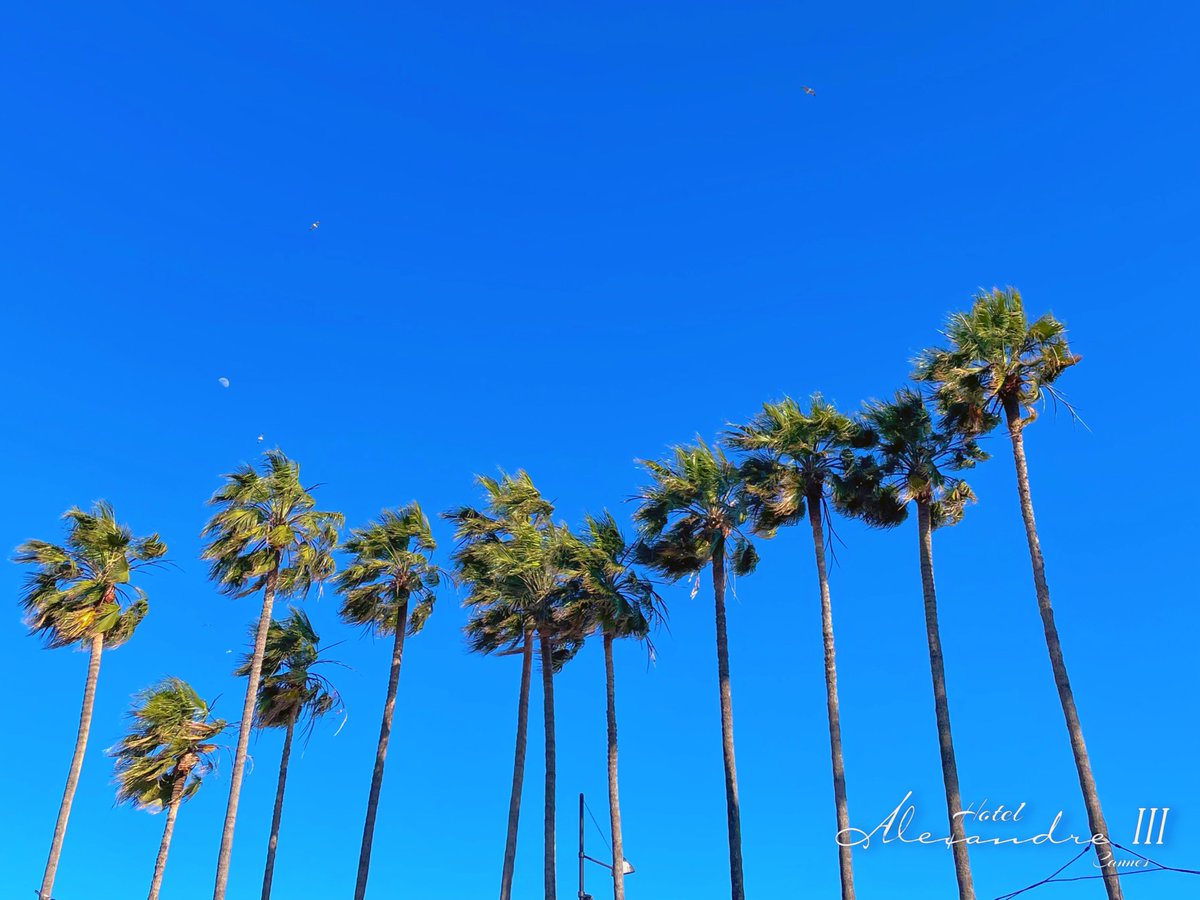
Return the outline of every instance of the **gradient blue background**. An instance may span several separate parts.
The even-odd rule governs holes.
[[[1200,15],[1186,4],[811,4],[661,3],[344,6],[307,3],[199,6],[52,4],[9,9],[0,46],[7,135],[0,145],[6,494],[0,546],[60,535],[59,512],[104,496],[139,533],[160,530],[178,566],[143,579],[153,610],[131,644],[104,657],[91,741],[54,895],[61,900],[125,900],[145,893],[163,819],[113,805],[109,759],[131,694],[168,672],[187,679],[236,719],[243,687],[228,674],[257,604],[218,597],[197,557],[205,503],[222,472],[257,455],[257,434],[299,459],[325,504],[360,525],[382,507],[418,498],[430,512],[477,499],[472,474],[525,466],[568,521],[607,505],[627,518],[640,458],[749,416],[763,400],[820,389],[846,408],[900,386],[912,357],[978,286],[1017,284],[1031,308],[1063,317],[1085,362],[1063,382],[1091,430],[1048,415],[1027,433],[1034,494],[1058,618],[1112,834],[1128,844],[1139,805],[1172,807],[1163,862],[1199,867],[1194,589],[1183,560],[1196,546],[1192,462],[1200,107],[1194,39]],[[1065,830],[1087,830],[1038,621],[1006,443],[990,439],[996,459],[971,477],[981,503],[935,544],[952,709],[965,800],[1027,805],[1030,836],[1063,809]],[[464,653],[458,599],[451,589],[407,652],[372,867],[372,897],[480,898],[495,895],[503,844],[519,664]],[[806,535],[791,532],[763,547],[760,572],[737,583],[729,619],[747,884],[752,899],[837,894],[817,599]],[[652,670],[635,645],[617,651],[622,795],[631,900],[727,897],[727,864],[710,601],[681,585],[664,591],[673,615]],[[832,581],[851,819],[869,829],[912,789],[923,827],[944,828],[913,524],[887,535],[845,524]],[[276,897],[349,897],[387,667],[388,648],[340,625],[329,591],[306,607],[349,670],[335,673],[350,713],[340,735],[323,726],[293,762],[275,882]],[[6,802],[0,837],[3,895],[26,898],[39,880],[75,730],[86,656],[41,650],[18,621],[18,568],[3,566],[0,591],[9,606],[0,641],[10,688],[0,752]],[[560,897],[574,896],[575,794],[582,789],[604,822],[603,669],[592,645],[558,681]],[[163,897],[209,898],[229,763],[180,815]],[[855,854],[861,897],[924,900],[954,895],[947,851],[891,845]],[[281,736],[254,740],[233,859],[230,899],[257,898]],[[1050,874],[1071,850],[983,848],[972,853],[979,897],[990,898]],[[515,896],[541,896],[540,698],[535,690]],[[1130,900],[1195,898],[1200,878],[1161,873],[1127,880]],[[1098,882],[1041,889],[1032,896],[1097,898]],[[593,867],[588,889],[603,898],[605,873]],[[437,522],[445,562],[451,535]]]

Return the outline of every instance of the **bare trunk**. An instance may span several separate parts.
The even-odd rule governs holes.
[[[52,895],[52,891],[74,795],[81,771],[87,743],[104,640],[102,633],[92,636],[89,652],[89,660],[82,706],[74,751],[56,822],[51,846],[40,890],[40,897],[48,900]]]
[[[1107,829],[1090,765],[1054,618],[1034,516],[1023,443],[1019,404],[1013,399],[1005,404],[1007,424],[1013,452],[1020,505],[1027,538],[1038,605],[1054,677],[1068,732],[1092,836],[1100,839],[1094,845],[1109,900],[1123,900],[1117,871],[1112,864]]]
[[[739,802],[734,747],[733,721],[725,608],[726,577],[725,572],[725,542],[722,537],[715,545],[712,557],[712,573],[714,597],[718,672],[723,758],[726,790],[731,890],[732,900],[744,900],[744,886]]]
[[[606,680],[607,712],[607,755],[610,825],[612,841],[613,900],[624,900],[624,863],[618,790],[618,749],[615,701],[615,683],[612,652],[613,646],[613,634],[604,632],[603,643]]]
[[[269,900],[273,876],[273,872],[279,833],[291,746],[296,720],[296,714],[294,710],[286,728],[285,737],[281,755],[278,780],[263,881],[261,900]]]
[[[932,553],[932,525],[930,508],[928,500],[918,500],[919,555],[926,628],[942,770],[952,846],[952,852],[960,900],[974,900],[975,896],[961,814],[961,800],[955,755],[953,744],[938,620]]]
[[[231,781],[219,852],[213,900],[224,900],[229,871],[234,829],[249,739],[253,723],[253,717],[268,632],[271,621],[278,567],[278,559],[266,581],[249,674],[231,776]]]
[[[812,533],[820,596],[827,706],[837,825],[839,835],[845,835],[850,826],[849,821],[841,738],[832,614],[826,567],[824,538],[822,526],[822,494],[814,493],[807,496],[808,514]],[[851,848],[839,840],[838,852],[842,900],[853,900],[855,895],[853,881]]]
[[[513,775],[508,818],[506,842],[502,873],[500,900],[510,900],[513,876],[525,762],[528,716],[528,701],[530,689],[533,651],[533,638],[531,632],[525,631],[522,658],[522,670],[519,694],[517,728],[515,745]]]
[[[160,890],[174,827],[187,777],[187,773],[183,772],[177,779],[172,791],[172,796],[166,812],[166,819],[147,900],[157,900]]]
[[[387,691],[369,794],[360,853],[354,899],[361,900],[365,897],[377,810],[383,778],[385,760],[391,729],[400,672],[408,613],[408,606],[406,600],[398,609]]]
[[[544,708],[545,758],[544,851],[544,872],[545,900],[556,900],[555,849],[555,816],[556,760],[553,682],[553,648],[551,639],[547,634],[539,632]]]

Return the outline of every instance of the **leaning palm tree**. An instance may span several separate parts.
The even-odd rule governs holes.
[[[417,503],[413,502],[397,510],[385,510],[378,519],[362,529],[354,529],[344,546],[352,560],[337,577],[336,584],[343,597],[340,615],[348,623],[366,628],[374,634],[392,636],[392,657],[380,732],[369,793],[356,881],[355,900],[365,897],[375,824],[401,666],[405,637],[419,632],[433,609],[436,589],[441,582],[442,570],[430,561],[430,554],[437,548],[427,519]]]
[[[300,597],[333,574],[335,566],[332,554],[343,519],[342,514],[317,510],[310,492],[299,480],[299,465],[277,449],[265,453],[261,470],[245,464],[225,477],[225,482],[208,503],[217,508],[201,535],[207,541],[200,556],[210,562],[210,577],[224,594],[238,598],[262,591],[263,596],[250,663],[219,853],[213,900],[223,900],[226,890],[238,802],[275,597]]]
[[[977,293],[970,311],[951,315],[945,333],[948,347],[928,349],[917,359],[914,378],[933,384],[945,427],[979,435],[1005,421],[1013,453],[1019,502],[1026,534],[1036,596],[1053,673],[1061,704],[1092,834],[1101,839],[1094,842],[1109,900],[1120,900],[1122,894],[1117,872],[1109,862],[1108,832],[1091,768],[1055,621],[1035,522],[1022,431],[1036,419],[1038,402],[1048,396],[1056,402],[1061,399],[1054,382],[1081,359],[1069,350],[1064,326],[1049,314],[1029,323],[1018,290],[994,289]]]
[[[757,552],[741,530],[750,523],[750,506],[741,472],[718,450],[699,440],[692,446],[676,446],[667,462],[641,460],[653,483],[642,488],[635,498],[641,503],[634,515],[640,531],[638,559],[673,581],[693,575],[698,590],[700,573],[711,565],[715,612],[717,666],[726,797],[732,900],[744,900],[740,813],[736,772],[725,604],[727,566],[736,575],[750,574],[757,564]]]
[[[849,823],[840,722],[832,612],[827,571],[825,530],[831,507],[840,505],[849,492],[843,479],[854,460],[853,451],[869,444],[869,436],[859,425],[815,394],[806,411],[792,398],[766,404],[750,423],[733,428],[727,436],[727,444],[750,454],[742,466],[753,502],[756,531],[770,536],[782,525],[796,524],[807,514],[814,550],[821,613],[828,724],[830,740],[836,819],[839,834],[846,833]],[[854,900],[851,847],[848,842],[838,841],[841,900]],[[885,518],[884,504],[868,496],[858,501],[863,515],[875,513]]]
[[[214,767],[212,757],[218,747],[213,741],[226,726],[224,720],[209,720],[209,707],[187,683],[178,678],[168,677],[137,695],[135,704],[128,714],[132,722],[129,731],[110,753],[114,756],[118,788],[116,801],[154,812],[166,810],[166,819],[147,900],[156,900],[159,894],[177,814],[182,803],[198,791],[202,780]]]
[[[133,571],[161,560],[167,549],[156,534],[134,538],[129,528],[117,522],[112,506],[99,500],[89,513],[74,507],[62,516],[68,522],[66,538],[62,546],[34,539],[19,546],[13,560],[36,567],[26,580],[20,601],[30,632],[43,638],[49,649],[85,644],[90,651],[81,713],[74,751],[38,896],[50,898],[88,739],[102,650],[120,645],[130,637],[147,612],[148,603],[142,590],[128,588]]]
[[[599,517],[586,516],[584,530],[572,555],[573,588],[567,611],[578,633],[597,632],[602,636],[606,687],[607,763],[614,900],[624,900],[624,862],[618,788],[618,755],[613,646],[615,639],[628,638],[644,641],[652,659],[653,649],[649,636],[653,626],[663,617],[661,601],[651,582],[634,571],[630,564],[635,554],[635,548],[627,544],[611,514],[606,511]]]
[[[868,404],[862,419],[878,441],[876,453],[861,460],[857,476],[885,486],[896,500],[916,506],[921,584],[942,771],[959,900],[975,900],[963,822],[961,799],[946,687],[933,567],[932,538],[933,530],[960,522],[966,504],[975,498],[968,484],[954,474],[988,457],[970,435],[937,429],[924,401],[917,392],[907,388],[897,392],[893,401]],[[877,517],[868,516],[868,521],[879,525]]]
[[[263,660],[254,721],[256,728],[281,728],[285,731],[262,887],[262,900],[269,900],[271,888],[293,737],[297,725],[310,733],[316,720],[341,708],[340,697],[328,679],[314,670],[317,665],[333,662],[320,656],[320,639],[306,613],[292,606],[287,618],[270,622]],[[244,655],[234,674],[239,677],[248,677],[252,662],[252,652]]]
[[[471,610],[465,632],[472,651],[505,654],[522,653],[523,659],[513,780],[500,897],[509,900],[511,888],[523,777],[529,681],[535,633],[538,643],[542,677],[545,736],[544,880],[545,900],[554,900],[556,893],[555,856],[555,810],[556,760],[553,676],[577,650],[581,642],[566,619],[564,604],[568,589],[571,537],[566,528],[552,522],[553,506],[542,498],[526,472],[519,471],[514,475],[502,474],[500,479],[477,477],[488,502],[483,510],[463,506],[443,514],[456,525],[456,536],[460,542],[453,555],[458,580],[469,588],[464,604]]]

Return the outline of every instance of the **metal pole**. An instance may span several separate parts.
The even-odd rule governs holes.
[[[584,866],[585,862],[584,839],[584,795],[581,791],[579,795],[579,858],[578,862],[579,870],[579,883],[578,900],[585,900],[586,896],[584,889]]]

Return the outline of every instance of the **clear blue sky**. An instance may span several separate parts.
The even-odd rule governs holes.
[[[0,50],[6,97],[0,237],[7,488],[0,546],[60,535],[59,513],[102,496],[140,533],[160,530],[177,565],[145,579],[152,612],[130,645],[104,656],[93,731],[55,893],[59,900],[126,900],[146,890],[162,819],[113,805],[109,760],[131,694],[167,673],[184,677],[235,719],[243,686],[229,672],[257,603],[218,597],[197,557],[205,502],[225,470],[256,457],[258,433],[299,460],[322,500],[355,523],[415,497],[432,513],[477,498],[471,476],[524,466],[570,522],[606,505],[627,518],[640,458],[751,415],[761,401],[818,389],[847,408],[901,386],[911,358],[978,286],[1017,284],[1031,308],[1064,318],[1084,363],[1063,382],[1091,429],[1046,415],[1027,435],[1035,498],[1058,620],[1112,834],[1128,844],[1139,805],[1173,807],[1163,862],[1199,867],[1194,590],[1181,562],[1196,544],[1188,391],[1197,318],[1200,105],[1194,39],[1200,15],[1185,4],[801,4],[663,3],[413,6],[288,3],[194,7],[58,4],[9,9]],[[1027,805],[1029,822],[1086,826],[1041,634],[1005,443],[991,439],[995,459],[971,478],[981,503],[935,544],[952,709],[965,800]],[[372,869],[372,896],[475,899],[495,893],[503,844],[519,664],[465,654],[458,599],[450,589],[407,652]],[[835,896],[836,869],[818,614],[810,550],[801,533],[763,545],[760,572],[738,583],[729,623],[748,891],[752,898]],[[632,646],[618,650],[622,798],[631,900],[727,897],[727,862],[710,600],[667,588],[672,617],[653,670]],[[945,827],[912,524],[886,535],[846,524],[832,583],[851,821],[872,826],[912,789],[930,831]],[[349,670],[335,673],[350,713],[342,732],[323,727],[293,760],[276,876],[278,897],[349,896],[387,667],[387,647],[340,626],[330,592],[306,606]],[[9,610],[0,643],[12,691],[0,753],[8,813],[0,827],[4,896],[27,897],[40,875],[75,730],[86,656],[41,650],[19,624],[17,567],[0,571]],[[575,793],[604,809],[603,667],[597,647],[588,647],[559,679],[560,896],[574,896]],[[163,897],[209,897],[229,763],[180,815]],[[889,846],[855,854],[862,897],[922,900],[952,896],[952,865],[944,849]],[[257,898],[281,737],[256,739],[237,830],[230,898]],[[972,855],[981,899],[1046,876],[1071,855],[1066,849],[981,848]],[[541,734],[536,690],[516,883],[521,900],[540,897]],[[1164,873],[1129,879],[1130,900],[1194,898],[1198,879]],[[1031,896],[1097,898],[1098,884],[1049,887]]]

